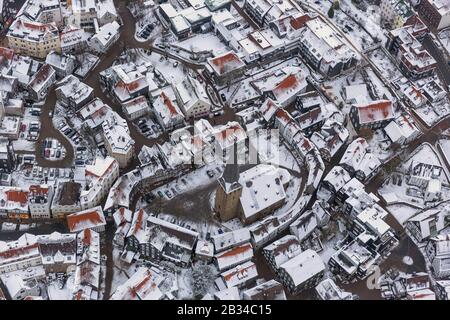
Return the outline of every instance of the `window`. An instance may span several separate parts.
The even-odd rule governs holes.
[[[429,225],[430,235],[432,236],[437,235],[437,229],[436,222],[435,220],[431,220],[430,222],[429,220]]]

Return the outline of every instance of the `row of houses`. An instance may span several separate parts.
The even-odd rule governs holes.
[[[99,299],[101,273],[100,268],[101,259],[100,254],[100,236],[96,231],[89,229],[82,229],[78,232],[63,234],[56,232],[37,236],[26,233],[17,240],[8,242],[0,242],[0,278],[10,297],[14,300],[22,300],[29,296],[40,296],[41,293],[37,281],[44,279],[50,274],[61,273],[74,273],[74,285],[71,294],[72,299]]]
[[[48,0],[36,2],[31,0],[27,0],[17,14],[16,18],[10,26],[7,35],[9,47],[13,49],[18,53],[36,58],[45,59],[48,53],[55,51],[61,53],[75,53],[87,48],[87,35],[83,30],[94,31],[94,35],[89,40],[90,48],[98,52],[106,52],[119,36],[118,14],[112,0],[93,0],[85,1],[77,0],[71,1],[64,5],[58,0]]]
[[[111,186],[119,176],[119,166],[117,162],[114,158],[108,157],[106,159],[98,158],[93,165],[89,165],[85,167],[85,174],[82,181],[77,182],[73,181],[59,181],[54,185],[48,184],[36,185],[32,185],[28,188],[14,187],[1,187],[0,192],[1,197],[0,204],[0,215],[4,217],[25,219],[30,218],[63,218],[69,214],[97,206],[107,195]]]

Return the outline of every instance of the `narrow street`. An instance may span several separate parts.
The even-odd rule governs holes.
[[[143,145],[152,145],[156,143],[161,143],[167,140],[167,135],[163,135],[157,138],[152,139],[145,137],[125,115],[119,103],[118,103],[105,92],[101,89],[98,76],[99,72],[104,70],[111,66],[124,49],[139,48],[153,51],[178,61],[183,64],[188,68],[196,70],[203,68],[203,65],[187,62],[176,56],[156,47],[153,47],[151,41],[143,42],[137,41],[134,36],[135,30],[135,20],[123,1],[115,0],[115,4],[123,23],[117,43],[110,48],[108,52],[100,56],[100,60],[96,67],[90,71],[88,76],[82,81],[94,89],[94,96],[99,98],[107,104],[123,118],[127,120],[131,136],[135,141],[135,149],[138,153]],[[53,126],[52,120],[49,116],[49,112],[54,110],[56,99],[55,89],[53,86],[49,93],[42,109],[42,113],[40,118],[42,125],[41,131],[36,146],[36,158],[38,165],[46,167],[59,167],[57,168],[71,167],[73,162],[74,156],[73,146],[65,136]],[[48,137],[57,138],[66,149],[66,154],[65,158],[57,161],[51,161],[44,158],[42,154],[42,141]]]
[[[427,34],[423,39],[422,44],[426,50],[430,53],[437,63],[437,71],[441,81],[447,86],[443,89],[449,92],[450,80],[450,67],[446,58],[439,49],[434,42],[431,36]]]
[[[104,70],[111,66],[115,59],[120,56],[124,49],[139,48],[152,51],[183,63],[188,68],[198,72],[203,69],[203,65],[185,61],[179,57],[159,48],[152,46],[152,40],[144,43],[134,40],[135,20],[125,5],[125,1],[115,0],[115,4],[123,23],[119,39],[106,54],[102,55],[98,64],[83,81],[94,89],[94,96],[100,98],[122,117],[127,120],[131,136],[135,141],[135,149],[137,154],[144,145],[149,146],[167,141],[169,135],[165,134],[155,139],[150,139],[143,136],[131,121],[125,116],[119,103],[101,89],[98,77],[99,72]],[[69,140],[58,130],[53,125],[49,113],[54,110],[56,99],[55,88],[51,88],[42,108],[41,121],[41,131],[35,147],[37,163],[41,166],[63,168],[72,166],[74,158],[74,149]],[[403,228],[390,214],[388,222],[401,236],[399,245],[381,265],[383,272],[391,267],[395,267],[406,272],[425,271],[425,265],[422,255],[415,245],[403,232]],[[190,194],[186,194],[173,201],[164,204],[165,208],[175,212],[186,213],[186,209],[195,211],[201,219],[205,218],[205,210],[209,205],[210,188],[215,186],[208,186],[208,188],[202,189],[198,195],[198,199]],[[107,256],[104,299],[108,299],[111,294],[114,264],[113,259],[113,239],[115,228],[112,222],[108,221],[102,245],[102,253]],[[440,132],[450,127],[450,119],[445,119],[426,132],[402,151],[400,157],[410,155],[421,143],[428,142],[434,145],[440,136]],[[42,141],[49,137],[57,139],[66,148],[66,155],[64,159],[56,161],[46,160],[42,154]],[[443,57],[437,50],[433,42],[426,38],[423,43],[438,62],[438,68],[446,83],[450,85],[450,69]],[[348,285],[342,285],[345,289],[357,294],[362,298],[381,299],[379,292],[368,288],[365,279]],[[230,121],[236,120],[235,110],[224,104],[223,109],[224,113],[211,119],[213,125],[224,124]],[[255,255],[259,271],[265,279],[273,278],[273,274],[261,254],[260,249]],[[377,193],[385,178],[381,172],[366,187],[367,192]],[[344,146],[330,163],[326,163],[324,177],[334,166],[338,165],[345,148]],[[246,20],[253,28],[258,28],[255,22],[232,0],[232,5]],[[317,10],[305,4],[305,6],[321,15],[338,32],[348,40],[345,34],[332,24],[329,19]],[[375,71],[377,69],[364,53],[360,51],[349,41],[351,45]],[[220,96],[212,82],[205,77],[205,84],[214,91],[217,99],[221,103]],[[11,232],[9,233],[0,233],[0,239],[15,238],[22,232]],[[411,256],[414,261],[414,266],[407,266],[401,262],[405,255]],[[306,291],[292,299],[305,298],[311,297],[311,291]],[[65,226],[53,224],[50,232],[57,230],[65,231]],[[309,209],[316,199],[315,193],[305,209]],[[41,233],[49,232],[50,225],[43,225]],[[135,168],[136,160],[124,172]],[[194,202],[201,199],[200,211]],[[302,188],[304,188],[305,179],[302,179]],[[279,237],[286,235],[288,231],[282,233]],[[390,166],[388,161],[383,167]]]

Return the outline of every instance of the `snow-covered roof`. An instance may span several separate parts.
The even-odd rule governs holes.
[[[267,98],[263,103],[260,108],[259,110],[263,117],[266,122],[269,122],[272,118],[276,112],[279,107],[279,106],[276,102],[269,98]]]
[[[324,60],[324,63],[331,65],[347,61],[348,59],[356,57],[355,52],[348,46],[341,39],[332,28],[319,17],[316,17],[306,22],[306,28],[301,37],[300,41],[310,48],[309,52],[310,54],[314,53],[315,57],[318,61]]]
[[[131,138],[128,126],[126,120],[119,116],[116,112],[109,110],[105,120],[102,124],[104,136],[109,144],[113,153],[117,153],[126,154],[134,145],[135,141]]]
[[[315,289],[316,293],[319,295],[322,300],[348,300],[352,298],[352,294],[350,292],[346,292],[336,285],[336,284],[332,279],[328,278],[318,284]]]
[[[286,262],[280,266],[292,280],[294,286],[297,286],[303,284],[311,278],[324,271],[325,270],[325,266],[322,260],[318,254],[314,250],[308,249],[291,259]]]
[[[240,300],[239,289],[236,287],[231,287],[214,293],[214,296],[219,300]]]
[[[215,252],[220,252],[229,248],[235,246],[242,244],[250,240],[250,234],[248,228],[242,228],[220,234],[212,235],[211,238],[213,241],[215,249]]]
[[[218,267],[220,271],[226,270],[233,266],[244,263],[244,262],[248,261],[253,258],[253,248],[250,243],[246,243],[239,246],[237,246],[222,252],[215,255],[216,262]]]
[[[132,211],[126,208],[122,207],[115,212],[114,211],[113,217],[116,227],[117,227],[124,223],[131,223],[132,221],[133,215]]]
[[[82,82],[76,77],[71,74],[64,78],[56,84],[57,88],[56,90],[58,94],[62,95],[64,97],[73,101],[77,104],[87,100],[91,96],[93,92],[93,88]],[[89,108],[89,105],[85,106]]]
[[[137,239],[139,243],[145,243],[148,239],[148,234],[146,231],[146,223],[148,216],[148,215],[145,210],[141,209],[140,209],[134,213],[132,222],[131,227],[128,232],[127,234],[127,238],[133,236]]]
[[[272,243],[264,248],[263,250],[273,256],[275,265],[278,268],[284,263],[302,252],[301,246],[299,241],[297,237],[293,235],[287,235],[277,240]]]
[[[31,42],[39,42],[48,41],[51,39],[59,38],[59,34],[57,26],[54,22],[50,23],[42,23],[28,20],[23,17],[18,17],[11,25],[8,32],[8,36],[13,37],[21,38]]]
[[[160,94],[153,102],[153,106],[154,112],[158,114],[158,118],[162,123],[164,127],[169,127],[173,123],[179,123],[184,120],[184,116],[177,104],[175,99],[170,99],[167,94],[162,90]]]
[[[290,225],[290,227],[291,233],[295,234],[298,238],[301,241],[305,240],[307,237],[311,235],[318,226],[318,222],[315,213],[311,211],[306,211],[295,221]]]
[[[289,74],[279,82],[278,82],[272,90],[276,101],[280,103],[280,104],[284,104],[286,100],[287,100],[293,96],[295,96],[306,89],[307,85],[306,78],[303,74],[295,73],[297,74]]]
[[[67,216],[67,222],[70,232],[78,232],[88,228],[90,229],[105,226],[106,222],[101,206],[96,206],[98,207],[91,208],[75,213],[71,214]]]
[[[249,261],[222,273],[221,276],[227,288],[236,287],[242,286],[248,282],[253,280],[258,277],[258,273],[257,268],[255,263]]]
[[[91,40],[97,40],[103,47],[107,47],[113,40],[115,37],[119,32],[120,25],[119,25],[117,21],[113,21],[113,22],[108,23],[100,27],[97,33],[96,33],[92,36]]]
[[[63,264],[76,264],[76,234],[62,234],[56,231],[52,233],[47,235],[37,235],[37,241],[39,244],[39,250],[42,258],[42,262],[44,265],[65,263]]]
[[[61,46],[63,53],[65,48],[70,48],[73,46],[83,42],[87,41],[88,35],[83,28],[78,28],[72,25],[70,25],[64,29],[61,33],[60,36],[61,42]]]
[[[248,170],[243,172],[240,174],[239,183],[243,186],[240,201],[245,218],[250,218],[254,215],[282,201],[287,197],[284,188],[285,184],[290,181],[291,177],[288,171],[282,168],[276,168],[271,165],[260,164],[255,166]]]
[[[357,171],[361,170],[367,177],[372,172],[378,168],[381,164],[380,160],[372,153],[368,152],[369,147],[367,141],[363,138],[357,138],[349,145],[346,151],[340,161],[340,165],[347,165]]]
[[[64,71],[70,73],[72,72],[74,67],[75,67],[76,59],[74,56],[64,54],[60,54],[55,51],[51,51],[47,56],[45,62],[53,67]]]
[[[237,69],[245,67],[245,63],[237,56],[237,54],[232,51],[230,51],[222,55],[208,59],[208,63],[212,68],[216,74],[221,75],[228,73]]]
[[[271,280],[262,283],[258,285],[243,292],[244,299],[249,300],[286,300],[286,295],[282,284],[272,278]]]
[[[323,181],[328,183],[332,186],[334,187],[335,191],[339,191],[347,182],[351,180],[350,174],[344,169],[340,166],[334,166],[330,171],[325,177]]]
[[[164,280],[164,278],[160,271],[155,268],[150,269],[145,267],[140,267],[127,281],[119,286],[113,294],[110,299],[113,300],[158,300],[163,299],[164,295],[159,287]]]
[[[401,115],[394,120],[390,122],[384,129],[385,132],[393,142],[397,142],[400,138],[411,139],[415,136],[419,134],[420,131],[414,123],[412,119],[409,115]]]
[[[376,210],[379,208],[371,207],[362,211],[357,217],[358,220],[364,223],[365,226],[372,232],[379,237],[381,237],[390,230],[390,227],[384,220],[387,215],[387,213],[384,209],[380,210]]]
[[[53,77],[56,72],[49,64],[44,64],[32,77],[29,84],[30,88],[36,92],[39,92],[49,81],[53,81],[56,79]]]
[[[142,95],[121,104],[125,112],[129,115],[131,115],[135,113],[141,113],[139,112],[147,113],[150,111],[150,107],[147,98]]]
[[[363,124],[387,120],[395,118],[395,114],[393,105],[392,101],[388,100],[379,100],[377,101],[373,101],[367,104],[361,104],[356,106],[360,123]]]
[[[39,257],[40,253],[38,248],[37,237],[34,235],[27,233],[25,233],[16,240],[7,242],[0,241],[0,265],[5,265],[17,261],[24,260],[35,257]]]
[[[100,236],[98,232],[92,230],[87,228],[83,230],[77,234],[77,265],[81,264],[86,261],[90,261],[96,264],[100,264]]]
[[[94,163],[90,165],[86,165],[85,172],[86,177],[87,176],[91,176],[99,178],[97,179],[103,178],[108,171],[113,165],[117,160],[109,156],[105,157],[107,158],[98,157],[96,158]]]

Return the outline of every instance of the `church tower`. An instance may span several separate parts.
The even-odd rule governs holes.
[[[239,182],[239,167],[237,157],[237,151],[236,153],[237,146],[233,146],[234,151],[234,155],[228,159],[223,175],[218,179],[219,185],[216,191],[215,204],[215,212],[218,214],[221,221],[226,221],[238,217],[240,209],[240,199],[242,192],[242,186]]]

